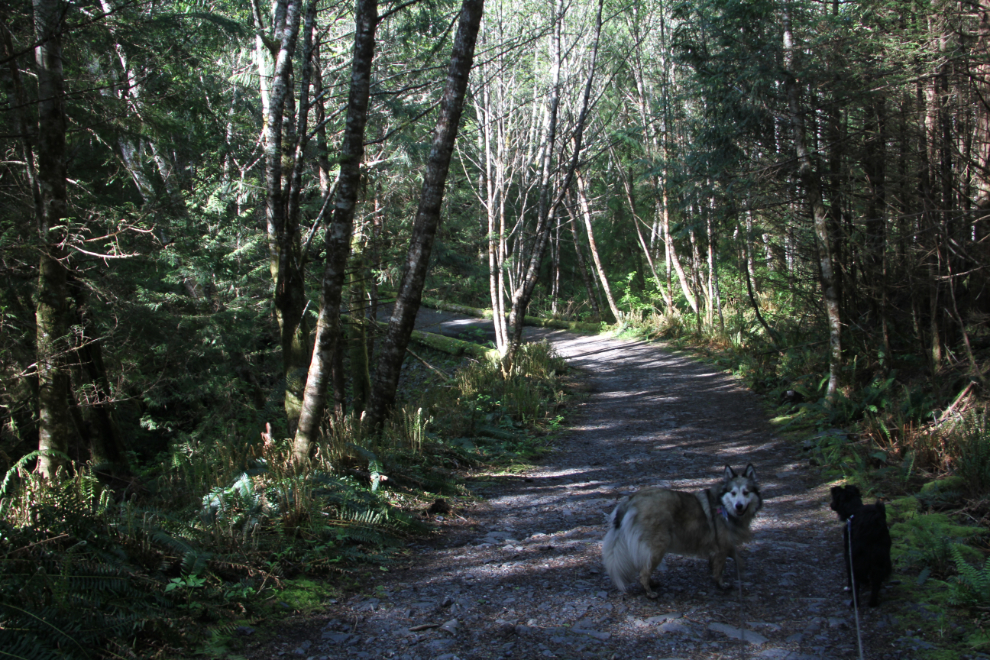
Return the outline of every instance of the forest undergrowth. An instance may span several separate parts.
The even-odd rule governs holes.
[[[108,484],[99,465],[73,462],[50,483],[30,470],[37,452],[22,457],[5,475],[0,491],[0,657],[36,660],[54,658],[169,657],[198,649],[207,653],[228,639],[290,614],[309,611],[357,584],[363,571],[384,570],[403,553],[410,538],[432,533],[431,517],[448,509],[448,498],[471,497],[459,480],[467,469],[511,470],[540,456],[561,421],[565,364],[546,343],[527,345],[512,377],[503,379],[496,361],[457,360],[424,348],[407,367],[402,402],[381,435],[363,433],[360,415],[325,420],[323,436],[306,472],[293,465],[290,442],[270,429],[248,437],[232,434],[176,442],[155,459],[144,463],[129,484]]]

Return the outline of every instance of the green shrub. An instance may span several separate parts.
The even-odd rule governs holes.
[[[934,575],[945,576],[950,572],[953,566],[952,546],[983,532],[980,528],[957,525],[945,514],[934,513],[913,516],[905,521],[896,523],[891,528],[894,544],[891,557],[899,564],[919,568],[928,568]],[[968,546],[959,546],[961,552],[974,556],[979,556],[978,551]]]
[[[221,629],[244,611],[241,602],[280,577],[302,571],[323,573],[343,559],[381,561],[380,551],[399,544],[399,536],[425,527],[355,480],[316,469],[303,477],[290,469],[290,447],[274,445],[227,487],[216,487],[198,466],[165,465],[161,479],[168,487],[147,496],[151,501],[115,503],[87,465],[71,465],[50,482],[25,469],[22,461],[7,474],[0,524],[0,649],[31,649],[23,658],[79,658],[130,655],[129,647],[159,643],[188,643],[211,631]],[[180,499],[184,506],[167,511],[156,507],[171,504],[159,496],[177,492],[181,478],[186,489],[202,495]],[[224,456],[217,451],[198,453],[194,460],[213,460],[216,471],[223,472]]]
[[[971,415],[958,430],[959,436],[957,440],[957,453],[954,469],[955,473],[963,479],[967,490],[972,496],[984,496],[990,494],[990,427],[988,423],[986,413]]]

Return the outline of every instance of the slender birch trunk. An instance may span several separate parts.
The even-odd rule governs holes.
[[[594,313],[596,321],[600,321],[602,318],[601,310],[599,306],[593,283],[584,258],[582,250],[579,244],[578,234],[576,226],[578,221],[571,204],[565,205],[570,219],[568,223],[572,237],[578,265],[578,268],[587,293],[588,299]]]
[[[366,420],[371,429],[379,430],[394,402],[402,364],[422,297],[422,291],[436,232],[439,225],[445,185],[463,106],[485,0],[463,0],[446,82],[427,166],[407,257],[405,270],[382,346],[373,382],[373,389]]]
[[[633,182],[633,174],[630,166],[628,173],[624,171],[615,152],[611,150],[614,164],[621,177],[624,190],[629,207],[637,237],[657,287],[666,303],[669,296],[664,289],[662,281],[657,273],[652,254],[643,235],[640,224],[645,224],[636,212]]]
[[[274,300],[276,316],[280,329],[280,338],[286,387],[284,405],[290,432],[294,432],[302,401],[303,375],[308,358],[308,335],[303,317],[306,300],[301,269],[300,241],[297,218],[289,214],[291,187],[283,185],[286,177],[283,165],[284,152],[289,149],[284,129],[291,88],[292,60],[295,52],[302,12],[302,0],[277,0],[274,22],[276,42],[278,46],[273,69],[268,104],[269,115],[263,130],[266,197],[265,205],[271,275],[275,283]]]
[[[616,321],[621,320],[621,313],[617,306],[608,281],[599,253],[595,239],[592,224],[592,215],[586,189],[586,184],[582,175],[579,171],[576,175],[576,189],[580,208],[588,238],[591,255],[609,307]]]
[[[718,311],[720,333],[724,335],[725,331],[725,327],[717,269],[716,244],[716,235],[713,224],[712,216],[714,213],[714,200],[712,198],[710,207],[706,216],[706,224],[708,247],[708,261],[709,277],[708,284],[713,307]]]
[[[555,195],[550,188],[554,179],[552,167],[554,148],[556,137],[560,90],[561,36],[564,8],[563,0],[558,0],[554,38],[553,70],[550,101],[548,107],[548,118],[541,169],[540,198],[537,222],[532,243],[528,250],[521,251],[520,260],[525,268],[522,278],[513,293],[510,320],[512,334],[507,350],[502,359],[502,371],[505,376],[512,372],[515,355],[521,346],[525,313],[534,291],[551,229],[551,220],[574,180],[583,147],[584,132],[589,112],[592,87],[595,78],[602,23],[603,0],[599,0],[591,49],[588,78],[585,86],[580,110],[571,137],[573,148],[572,154]]]

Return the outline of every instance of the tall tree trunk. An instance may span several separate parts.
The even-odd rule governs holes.
[[[558,312],[558,300],[560,293],[560,281],[561,277],[560,258],[560,229],[561,221],[559,215],[555,213],[554,223],[554,237],[551,243],[552,257],[552,275],[551,298],[551,315],[556,316]]]
[[[615,320],[620,320],[621,316],[613,295],[602,263],[594,236],[591,210],[584,179],[580,172],[576,172],[576,187],[577,195],[588,238],[590,252],[609,307]]]
[[[661,151],[660,140],[650,111],[645,70],[641,50],[644,39],[640,36],[637,10],[634,6],[633,34],[636,45],[632,60],[632,71],[637,93],[637,108],[646,138],[644,145],[647,159],[654,162],[659,158]],[[670,263],[665,254],[667,275],[665,283],[657,274],[651,254],[656,241],[662,234],[662,227],[666,221],[666,193],[661,191],[662,184],[658,175],[654,174],[650,178],[652,183],[654,204],[654,219],[650,237],[649,249],[645,248],[652,273],[665,304],[664,314],[669,316],[674,310],[672,292],[670,286]],[[660,43],[661,53],[666,47],[665,20],[660,20]],[[660,68],[662,77],[666,79],[667,67],[667,57],[663,56]],[[631,205],[631,172],[627,192]],[[640,243],[645,243],[637,224]]]
[[[561,87],[562,45],[562,26],[566,9],[563,0],[555,0],[554,7],[550,60],[551,80],[543,131],[539,142],[540,165],[539,201],[536,226],[531,244],[527,244],[520,234],[516,251],[519,274],[512,286],[512,298],[509,322],[511,334],[503,356],[503,373],[509,373],[515,353],[522,341],[522,328],[526,311],[535,283],[535,278],[527,293],[528,278],[525,269],[534,261],[541,262],[549,227],[553,174],[553,164],[556,148]]]
[[[576,226],[578,221],[571,204],[564,205],[569,213],[570,220],[568,224],[571,233],[578,265],[578,269],[585,286],[589,302],[592,308],[596,321],[600,321],[602,317],[601,311],[590,275],[579,243],[578,234]]]
[[[565,196],[576,174],[583,147],[584,132],[589,112],[592,88],[595,78],[602,23],[603,0],[598,3],[588,74],[580,110],[571,137],[573,150],[571,158],[555,196],[551,188],[554,178],[552,165],[556,142],[557,116],[559,106],[561,53],[561,34],[564,10],[564,2],[556,2],[553,66],[555,72],[548,109],[547,131],[543,140],[545,147],[541,169],[540,198],[537,223],[529,251],[521,250],[519,257],[526,270],[512,295],[512,309],[510,315],[511,337],[507,350],[502,359],[502,369],[504,376],[510,374],[513,368],[515,355],[521,346],[524,318],[538,278],[551,226],[550,221]]]
[[[350,362],[350,368],[354,413],[360,415],[364,410],[371,393],[365,311],[365,300],[366,290],[364,284],[368,274],[364,252],[364,243],[360,230],[354,233],[349,268],[349,278],[348,306],[350,318],[347,328]]]
[[[666,303],[669,297],[664,288],[663,283],[657,273],[651,251],[646,242],[640,226],[645,224],[637,213],[635,205],[633,172],[631,166],[627,172],[622,168],[618,158],[613,149],[612,154],[614,164],[621,177],[626,199],[629,205],[634,227],[637,235],[638,240],[658,290]],[[669,312],[666,308],[664,314]]]
[[[63,20],[69,7],[59,0],[33,0],[34,14],[35,57],[38,91],[38,165],[37,178],[41,201],[41,215],[38,219],[38,247],[40,255],[36,313],[37,327],[36,349],[39,386],[39,449],[42,453],[36,468],[47,478],[53,478],[69,448],[70,419],[68,413],[70,382],[67,360],[70,351],[67,270],[67,252],[62,244],[67,234],[59,227],[68,210],[66,178],[67,163],[64,79],[61,43]]]
[[[705,307],[706,316],[710,321],[711,305],[711,301],[709,297],[709,292],[702,282],[702,274],[700,250],[695,230],[692,222],[689,226],[689,240],[692,252],[691,256],[693,288],[703,300]],[[701,314],[699,313],[696,320],[700,327],[701,319]]]
[[[933,149],[932,144],[935,140],[935,128],[937,124],[937,108],[935,100],[935,82],[925,84],[919,81],[916,90],[918,103],[924,115],[924,122],[919,132],[920,142],[918,151],[921,158],[919,181],[922,208],[918,231],[924,246],[922,260],[927,271],[927,291],[920,291],[921,295],[927,294],[929,329],[929,344],[925,352],[932,377],[936,375],[942,364],[942,338],[940,327],[939,279],[941,260],[940,232],[938,228],[935,180],[933,165]],[[923,341],[921,314],[916,314],[918,339]],[[922,307],[920,301],[916,307]]]
[[[761,313],[759,303],[754,293],[754,287],[749,267],[744,267],[743,271],[747,289],[747,295],[758,321],[765,330],[772,341],[776,340],[777,336],[775,332],[766,321]],[[744,259],[747,264],[752,261],[751,250],[751,246],[749,238],[749,232],[748,230],[743,242],[744,248]],[[746,213],[747,217],[746,227],[751,229],[751,212],[747,209]]]
[[[439,225],[445,185],[473,60],[477,36],[484,8],[484,0],[463,0],[448,73],[414,224],[404,272],[376,368],[371,399],[366,418],[371,429],[379,429],[394,402],[402,364],[422,298],[422,293],[436,232]]]
[[[496,347],[500,352],[504,351],[508,341],[505,316],[503,310],[505,266],[505,230],[506,176],[507,137],[504,133],[505,118],[501,116],[494,97],[493,84],[483,75],[483,80],[474,96],[475,106],[479,128],[479,148],[483,162],[480,167],[479,187],[478,194],[486,213],[489,283],[489,295],[492,305]],[[504,62],[496,58],[495,66],[503,66]],[[482,65],[482,72],[487,74],[487,66]],[[499,89],[500,97],[504,97],[504,89]]]
[[[265,125],[263,146],[265,162],[266,216],[271,274],[275,284],[274,305],[279,328],[286,388],[284,406],[291,433],[294,429],[301,410],[303,377],[309,354],[308,334],[303,314],[306,302],[301,264],[300,239],[297,217],[288,211],[292,203],[291,175],[289,171],[290,186],[285,186],[286,173],[283,164],[286,150],[293,150],[296,144],[285,137],[285,124],[294,125],[294,111],[289,110],[291,93],[292,61],[296,48],[302,10],[302,0],[277,0],[275,7],[275,41],[278,45],[272,76],[268,103],[269,117]]]
[[[89,317],[89,307],[84,283],[70,276],[69,288],[73,302],[73,324],[78,327],[77,334],[76,350],[79,380],[77,389],[85,393],[86,401],[77,401],[77,405],[84,406],[80,416],[87,421],[88,433],[83,434],[86,439],[94,462],[108,465],[114,474],[123,475],[131,473],[126,452],[127,448],[117,420],[113,399],[113,395],[102,354],[102,339],[92,335],[92,321]]]
[[[822,197],[819,175],[814,168],[806,144],[804,117],[800,104],[795,68],[795,47],[791,26],[790,0],[783,4],[784,69],[785,87],[798,166],[798,174],[805,192],[812,216],[819,249],[819,269],[829,329],[830,374],[826,394],[826,401],[830,404],[834,403],[838,393],[840,374],[842,367],[841,321],[838,295],[832,257],[832,244],[829,231],[827,214]]]
[[[356,25],[351,79],[343,141],[341,151],[339,180],[333,214],[326,230],[326,258],[322,281],[321,304],[317,323],[315,344],[307,375],[298,426],[294,438],[293,453],[296,464],[302,466],[308,461],[325,407],[328,382],[332,373],[341,371],[333,366],[340,353],[340,311],[347,259],[353,230],[353,222],[358,198],[362,163],[364,156],[364,138],[368,112],[372,66],[375,50],[375,34],[378,24],[378,0],[357,0],[355,21]]]
[[[880,325],[883,356],[881,362],[885,370],[889,369],[891,356],[888,323],[887,296],[887,269],[886,170],[886,119],[885,100],[881,98],[873,102],[867,109],[867,118],[864,126],[865,138],[863,167],[868,193],[865,222],[868,241],[868,256],[869,276],[867,282],[872,282],[871,302]]]
[[[485,223],[486,234],[489,282],[489,295],[493,311],[493,322],[497,347],[504,345],[504,322],[499,324],[498,311],[498,280],[502,265],[498,259],[498,238],[496,233],[497,199],[494,156],[492,145],[492,132],[495,126],[493,119],[494,114],[491,101],[491,86],[483,84],[475,95],[476,114],[478,121],[478,131],[479,149],[483,162],[479,167],[478,196],[486,213]]]
[[[973,88],[975,120],[972,161],[975,165],[975,205],[977,209],[976,221],[985,224],[990,213],[990,62],[985,54],[990,51],[990,0],[979,0],[977,12],[979,16],[979,25],[976,42],[973,47],[973,51],[977,56],[972,64],[970,82]]]
[[[721,296],[717,271],[716,250],[716,236],[713,224],[714,204],[714,199],[712,199],[712,205],[708,210],[706,217],[706,223],[708,250],[708,262],[709,278],[708,282],[709,290],[709,296],[712,302],[712,307],[716,309],[718,314],[720,333],[724,335],[725,331],[724,317],[722,309]]]
[[[690,281],[684,270],[680,259],[678,255],[670,233],[669,221],[666,217],[665,211],[665,217],[663,222],[668,261],[676,274],[681,290],[693,312],[699,315],[699,306],[695,296],[691,289]],[[668,287],[671,286],[670,278],[668,273]],[[663,206],[666,208],[666,201]]]

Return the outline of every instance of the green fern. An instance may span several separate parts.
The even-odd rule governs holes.
[[[50,648],[36,635],[29,631],[4,628],[0,628],[0,660],[68,660],[74,657],[73,655],[59,652]]]
[[[986,562],[982,568],[973,567],[965,560],[957,544],[952,544],[949,549],[958,571],[958,576],[952,584],[952,598],[954,603],[969,605],[985,605],[990,604],[990,557],[987,558]]]

